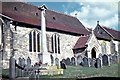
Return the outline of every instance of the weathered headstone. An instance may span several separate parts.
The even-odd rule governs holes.
[[[66,64],[64,62],[60,61],[60,65],[62,69],[66,69]]]
[[[54,57],[51,55],[50,54],[51,62],[52,66],[54,62]]]
[[[20,57],[18,60],[18,63],[21,67],[22,65],[22,59]]]
[[[87,66],[91,67],[92,65],[92,58],[88,58],[88,63],[89,65]]]
[[[100,53],[98,57],[101,58],[102,58],[102,54]]]
[[[65,62],[66,62],[66,65],[70,65],[70,59],[68,57]]]
[[[103,65],[107,66],[108,64],[109,66],[108,57],[107,55],[103,55],[102,57]]]
[[[96,66],[94,67],[98,68],[101,68],[101,59],[100,58],[96,58]]]
[[[86,58],[85,56],[83,59],[83,66],[85,67],[89,67],[88,60],[87,56]]]
[[[10,79],[15,79],[16,75],[15,77],[15,59],[12,55],[10,58],[9,69],[9,75]]]
[[[27,59],[27,66],[30,67],[31,65],[31,60],[29,56]]]
[[[75,58],[73,56],[71,59],[71,65],[75,65]]]
[[[78,65],[82,65],[83,59],[82,61],[82,56],[78,56],[77,59],[77,63]]]
[[[65,63],[66,60],[65,59],[61,59],[63,60],[61,61]]]
[[[18,68],[17,67],[18,75],[16,76],[22,76],[22,70]],[[19,58],[18,61],[18,65],[21,66],[22,66],[22,58]]]
[[[117,63],[117,55],[114,54],[112,57],[112,63]]]
[[[59,59],[57,57],[55,60],[55,64],[57,67],[58,69],[59,67]]]
[[[22,67],[25,67],[25,60],[26,59],[22,58]]]
[[[92,59],[91,60],[91,67],[95,67],[96,60],[95,62],[96,59],[94,58]]]

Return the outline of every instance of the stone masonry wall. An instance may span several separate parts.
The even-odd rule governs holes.
[[[102,40],[98,40],[100,44],[105,43],[106,43],[106,51],[107,53],[105,54],[111,54],[110,46],[110,42],[108,41]]]
[[[32,30],[36,30],[40,32],[41,31],[35,28],[28,28],[20,26],[17,26],[16,30],[15,32],[14,25],[10,25],[10,27],[14,34],[13,46],[15,49],[15,50],[14,54],[17,61],[19,57],[27,59],[28,57],[28,55],[31,59],[32,64],[33,64],[39,60],[38,57],[38,53],[36,52],[29,52],[29,34]],[[61,61],[64,57],[65,59],[69,57],[70,58],[74,56],[73,53],[72,49],[77,41],[79,37],[80,36],[75,36],[61,33],[57,33],[60,35],[60,51],[61,53],[56,56],[59,56],[59,58]],[[8,41],[5,43],[7,44],[6,47],[6,55],[5,53],[4,58],[6,58],[3,65],[4,68],[8,68],[9,66],[9,60],[11,53],[10,54],[10,49],[8,49],[10,44],[10,42]],[[50,37],[55,33],[57,32],[53,32],[47,31],[47,33],[49,36]]]

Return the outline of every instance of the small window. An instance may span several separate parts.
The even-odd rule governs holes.
[[[56,20],[54,16],[53,18],[55,20]]]
[[[17,11],[17,7],[14,7],[14,10]]]
[[[39,14],[37,13],[34,14],[37,16],[39,16]]]

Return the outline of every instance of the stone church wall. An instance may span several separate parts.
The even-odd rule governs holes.
[[[51,31],[47,32],[47,35],[48,33],[50,37],[55,33],[59,34],[60,36],[60,54],[57,55],[60,56],[60,60],[74,57],[73,50],[72,49],[76,43],[79,38],[79,36],[75,36],[67,34],[55,32],[49,32]]]
[[[91,58],[92,53],[92,49],[95,48],[96,54],[96,58],[98,58],[98,57],[101,52],[101,48],[100,44],[94,34],[91,34],[91,35],[87,43],[88,45],[87,49],[88,53],[88,57]]]
[[[110,46],[110,42],[108,41],[102,40],[98,40],[101,46],[103,43],[106,43],[106,51],[107,53],[105,54],[111,54]],[[101,47],[101,49],[102,49],[102,48]]]
[[[40,32],[41,31],[35,28],[27,28],[27,25],[26,27],[18,26],[16,28],[16,32],[14,26],[15,25],[10,25],[10,27],[14,34],[13,44],[13,48],[15,48],[14,54],[17,61],[20,57],[26,59],[28,58],[28,55],[31,59],[31,63],[33,64],[39,60],[38,58],[38,54],[41,52],[37,53],[39,52],[29,52],[29,34],[32,30],[36,30]],[[77,41],[79,37],[80,36],[75,36],[67,34],[59,33],[58,34],[60,35],[60,54],[56,56],[59,56],[59,58],[61,61],[64,57],[65,59],[69,57],[70,58],[74,56],[73,54],[73,50],[72,49]],[[10,40],[6,40],[6,44],[5,47],[6,45],[5,52],[7,53],[4,53],[4,57],[3,64],[4,62],[3,66],[4,68],[8,68],[9,66],[9,61],[11,53],[10,48]],[[47,34],[51,37],[54,33],[58,33],[57,32],[55,32],[47,31]]]

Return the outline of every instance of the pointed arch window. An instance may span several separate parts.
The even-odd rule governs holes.
[[[60,36],[57,34],[53,34],[52,37],[52,51],[53,53],[57,53],[60,54]]]
[[[29,34],[29,51],[32,52],[40,52],[40,33],[37,31],[31,31]]]
[[[111,53],[115,53],[115,42],[114,44],[112,40],[110,43],[111,51]]]
[[[48,52],[50,52],[51,54],[52,50],[52,41],[51,37],[47,34],[46,38],[47,40],[47,46]]]
[[[120,43],[118,43],[118,52],[120,56]]]
[[[102,53],[105,54],[106,54],[106,43],[104,41],[101,45]]]

